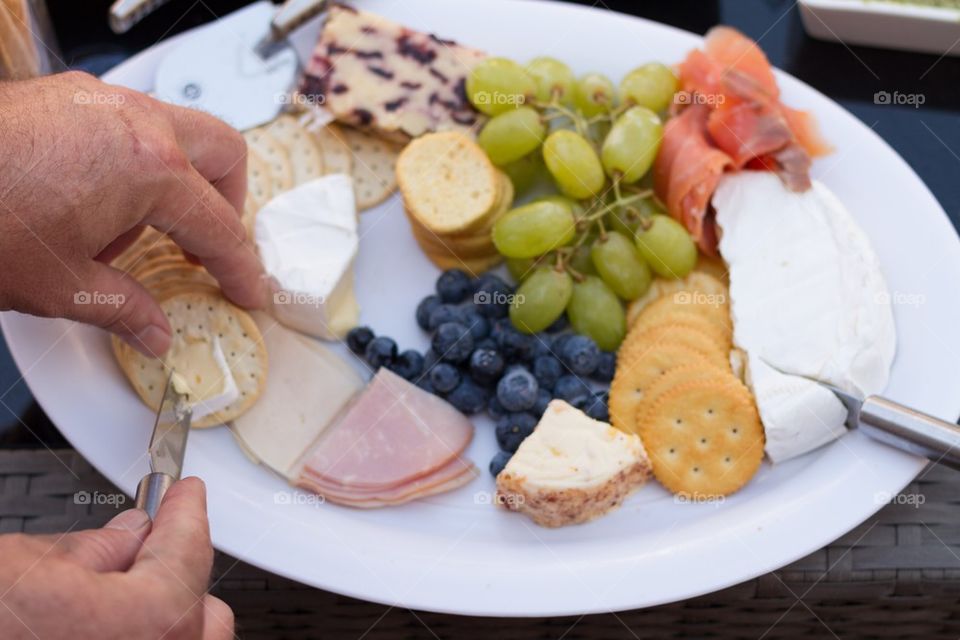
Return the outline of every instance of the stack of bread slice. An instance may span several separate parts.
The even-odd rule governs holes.
[[[480,273],[493,267],[502,260],[491,240],[493,225],[512,207],[514,191],[510,178],[493,166],[482,149],[465,134],[449,131],[424,135],[410,143],[401,153],[397,161],[397,178],[414,237],[429,259],[441,269],[460,268],[473,273]]]

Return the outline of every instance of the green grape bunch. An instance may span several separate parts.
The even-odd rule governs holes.
[[[466,81],[467,96],[476,108],[490,117],[476,139],[491,161],[511,178],[519,197],[540,181],[548,183],[550,192],[511,209],[493,225],[492,241],[520,286],[509,315],[516,328],[531,333],[543,330],[565,313],[575,330],[594,339],[602,349],[615,350],[626,333],[624,303],[645,295],[655,277],[682,278],[692,270],[697,260],[697,248],[683,226],[668,216],[649,188],[648,173],[656,158],[663,134],[663,116],[677,89],[677,78],[667,66],[653,61],[627,72],[618,86],[602,73],[587,73],[578,78],[564,62],[550,57],[537,57],[524,66],[505,58],[489,58],[476,65]]]

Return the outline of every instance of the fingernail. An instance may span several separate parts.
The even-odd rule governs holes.
[[[143,509],[128,509],[116,516],[107,523],[103,528],[123,530],[136,531],[146,526],[150,521],[149,517]]]
[[[149,325],[136,334],[129,334],[121,335],[121,338],[131,346],[142,354],[148,357],[159,357],[165,353],[169,346],[171,335],[164,329],[155,325]]]

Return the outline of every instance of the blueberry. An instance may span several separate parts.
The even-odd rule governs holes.
[[[464,321],[475,341],[486,338],[490,333],[490,321],[485,317],[479,313],[473,305],[470,305],[462,311]]]
[[[428,330],[433,332],[442,324],[450,322],[461,322],[464,315],[457,306],[448,304],[438,304],[430,313],[428,321]]]
[[[439,358],[437,354],[432,348],[428,348],[424,355],[423,371],[426,373],[430,371],[439,361]]]
[[[424,357],[418,352],[414,350],[407,350],[399,354],[395,360],[388,366],[391,370],[407,380],[414,380],[422,374],[424,363]]]
[[[429,319],[432,312],[435,308],[441,304],[440,298],[435,295],[429,295],[422,300],[418,305],[416,309],[416,320],[418,325],[425,331],[430,330],[429,323]]]
[[[554,357],[550,355],[546,355],[535,358],[533,366],[533,372],[540,387],[544,389],[553,389],[559,379],[563,373],[563,368],[560,362]]]
[[[393,362],[397,355],[397,346],[394,340],[383,336],[379,336],[370,341],[365,350],[365,357],[371,368],[375,371],[384,366],[388,366]]]
[[[559,354],[568,368],[575,374],[581,376],[590,376],[598,366],[600,353],[596,344],[590,337],[579,335],[574,335],[564,342],[562,350]]]
[[[480,349],[497,350],[498,348],[497,342],[491,337],[487,337],[475,342],[475,350]]]
[[[470,276],[460,269],[450,269],[443,272],[439,277],[436,283],[436,290],[441,300],[446,303],[458,303],[462,301],[472,289],[472,282]]]
[[[516,367],[508,371],[500,380],[497,385],[497,398],[506,410],[514,412],[523,411],[532,408],[536,402],[539,388],[536,378],[524,367]]]
[[[498,351],[486,349],[475,349],[470,357],[469,364],[470,375],[477,383],[485,385],[490,384],[498,380],[503,372],[505,365],[504,359]]]
[[[348,333],[346,337],[346,342],[349,349],[356,355],[363,356],[367,346],[375,337],[373,332],[368,326],[353,327]]]
[[[461,376],[459,370],[453,365],[441,362],[436,364],[430,369],[428,377],[432,386],[437,392],[442,394],[451,392],[461,383]]]
[[[495,478],[503,470],[513,455],[504,451],[498,451],[491,460],[489,464],[489,471]]]
[[[570,402],[577,397],[589,394],[591,391],[584,381],[576,376],[567,374],[560,377],[554,386],[553,391],[554,397]]]
[[[442,361],[457,363],[467,360],[474,349],[474,340],[468,329],[464,325],[457,322],[447,322],[438,326],[432,340],[432,346]]]
[[[593,374],[593,378],[600,382],[611,382],[614,376],[616,365],[616,354],[611,352],[601,352],[599,356],[597,367]]]
[[[566,344],[576,334],[566,333],[562,333],[554,336],[551,347],[554,355],[557,357],[562,359],[563,350]]]
[[[461,379],[460,384],[446,396],[447,401],[464,414],[471,415],[482,410],[487,406],[488,400],[488,394],[484,389],[469,379]]]
[[[495,419],[498,419],[507,413],[494,394],[489,400],[487,407],[487,411],[490,416]]]
[[[530,412],[538,418],[542,416],[548,405],[553,399],[550,393],[544,389],[540,388],[538,392],[537,400]]]
[[[563,314],[555,320],[551,325],[547,327],[546,331],[549,333],[557,333],[563,331],[569,327],[569,322],[565,314]]]
[[[531,357],[534,358],[547,355],[552,355],[553,337],[545,333],[537,333],[532,336],[532,342]]]
[[[518,413],[510,413],[500,418],[497,422],[495,432],[497,441],[501,449],[511,453],[515,452],[525,438],[533,432],[539,420],[529,413],[520,412]]]
[[[474,293],[474,301],[480,314],[489,318],[503,318],[507,316],[510,301],[514,290],[498,276],[491,274],[485,274],[479,278],[480,282]]]
[[[571,401],[570,404],[584,412],[588,417],[605,422],[609,421],[609,414],[608,407],[605,401],[605,395],[592,393],[579,396]]]
[[[498,347],[507,362],[524,362],[530,359],[533,353],[533,336],[519,332],[513,326],[503,327],[497,336]]]
[[[429,376],[422,376],[414,381],[415,385],[420,388],[427,392],[435,395],[437,393],[430,381]]]

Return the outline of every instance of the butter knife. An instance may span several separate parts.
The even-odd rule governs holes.
[[[142,478],[137,488],[135,503],[137,508],[145,509],[152,521],[155,517],[166,492],[181,476],[186,444],[191,424],[192,412],[186,401],[186,396],[178,392],[175,383],[176,372],[172,370],[166,384],[162,401],[158,410],[148,451],[151,472]]]
[[[899,449],[922,456],[960,471],[960,427],[955,424],[939,419],[883,397],[873,395],[861,398],[820,380],[808,378],[834,393],[845,406],[848,413],[846,424],[850,429],[859,429],[872,438]]]

